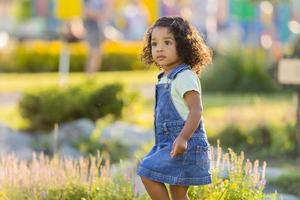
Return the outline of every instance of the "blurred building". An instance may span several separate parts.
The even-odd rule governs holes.
[[[0,0],[0,31],[8,31],[12,29],[13,25],[13,17],[11,13],[13,12],[13,5],[11,0]]]
[[[300,0],[283,1],[279,1],[273,4],[269,1],[256,1],[256,2],[248,0],[164,0],[160,0],[160,16],[175,15],[180,15],[188,19],[200,30],[207,40],[207,41],[213,45],[231,45],[233,41],[244,44],[255,45],[260,45],[267,49],[271,48],[272,44],[277,42],[284,44],[291,42],[300,34]]]
[[[247,45],[251,45],[262,46],[267,49],[272,48],[273,44],[279,43],[283,45],[290,43],[300,34],[300,0],[280,1],[264,1],[242,0],[114,0],[114,8],[111,17],[107,22],[107,34],[114,33],[118,33],[116,38],[127,40],[141,40],[143,37],[143,33],[152,22],[159,16],[180,15],[190,20],[199,30],[207,41],[212,45],[231,45],[233,41]],[[55,17],[55,3],[58,0],[0,0],[0,31],[8,32],[18,37],[29,38],[34,38],[53,39],[57,38],[62,21]],[[78,20],[74,23],[74,30],[80,30],[80,21]]]

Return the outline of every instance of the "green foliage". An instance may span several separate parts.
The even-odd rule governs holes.
[[[230,148],[228,147],[232,147],[237,151],[238,151],[242,150],[247,142],[247,138],[245,134],[237,127],[233,125],[231,125],[227,127],[222,131],[220,132],[217,138],[219,139],[224,146],[225,147]]]
[[[271,92],[278,91],[279,87],[271,77],[271,76],[267,74],[267,69],[266,71],[267,64],[265,54],[262,49],[242,49],[231,49],[221,53],[220,52],[215,56],[214,60],[214,64],[208,67],[207,71],[203,73],[203,89],[210,91],[221,91],[226,92],[230,91],[237,92]]]
[[[115,170],[111,170],[109,163],[102,164],[103,155],[97,154],[97,156],[91,156],[88,158],[82,158],[77,161],[66,159],[61,160],[56,156],[50,159],[42,155],[33,158],[32,162],[19,160],[12,156],[4,156],[0,162],[0,167],[5,173],[0,174],[1,181],[0,186],[0,194],[5,194],[5,198],[12,200],[29,199],[44,200],[42,199],[81,200],[126,200],[133,199],[142,200],[151,199],[145,194],[139,194],[137,190],[137,185],[135,171],[136,163],[131,161],[127,164],[121,163]],[[211,161],[213,181],[210,185],[190,187],[188,194],[191,200],[205,199],[236,200],[254,200],[275,199],[275,195],[271,194],[270,195],[263,192],[265,181],[265,170],[266,164],[264,163],[262,169],[262,173],[259,169],[259,161],[253,163],[247,160],[245,162],[243,152],[239,156],[230,150],[224,154],[221,149],[211,147],[213,157]],[[4,174],[18,174],[13,181],[9,175]],[[226,179],[218,175],[225,172],[228,175]]]
[[[134,194],[131,186],[129,182],[125,181],[123,177],[117,177],[114,179],[98,179],[96,183],[94,185],[91,191],[91,193],[92,199],[97,200],[105,200],[110,199],[108,200],[129,199],[134,199]]]
[[[270,185],[275,186],[277,189],[278,187],[279,192],[283,192],[293,194],[299,196],[300,196],[300,190],[299,192],[300,184],[300,173],[295,171],[292,171],[288,173],[281,176],[274,180],[270,180]]]
[[[28,44],[24,42],[20,42],[5,56],[0,56],[0,71],[7,72],[53,72],[58,71],[59,66],[60,48],[59,44],[53,42],[53,44],[49,44],[49,50],[43,43],[37,42],[37,44]],[[138,52],[131,52],[127,53],[122,51],[123,52],[103,52],[103,56],[101,66],[101,71],[117,71],[134,70],[138,70],[145,69],[145,66],[141,62],[138,56]],[[70,64],[69,68],[71,72],[81,72],[85,70],[84,68],[86,64],[87,53],[85,49],[76,43],[69,47],[70,51]],[[6,59],[7,56],[11,59]]]
[[[104,54],[103,59],[102,65],[103,67],[103,71],[115,71],[134,70],[138,70],[145,69],[145,67],[139,60],[138,54],[127,53],[123,53],[119,52],[121,53],[110,53]]]
[[[7,62],[5,66],[1,66],[1,71],[4,72],[28,72],[26,71],[35,72],[43,72],[47,71],[46,69],[50,70],[48,71],[54,71],[53,66],[57,66],[58,64],[58,56],[54,56],[50,54],[45,54],[37,52],[32,51],[28,51],[27,47],[22,43],[19,43],[18,47],[13,48],[12,52],[8,53],[6,56],[10,58],[10,62]],[[1,60],[2,64],[3,60]]]
[[[120,141],[116,140],[110,140],[104,141],[104,142],[91,139],[80,139],[82,140],[78,140],[78,143],[74,145],[85,155],[95,155],[98,151],[102,152],[102,154],[107,156],[107,160],[108,159],[113,163],[117,163],[121,160],[130,158],[130,154],[129,147],[121,143]]]
[[[32,15],[32,0],[16,0],[15,3],[15,13],[14,13],[16,20],[21,22],[22,21],[29,19]]]
[[[24,94],[19,104],[21,115],[30,121],[30,129],[48,129],[53,128],[54,123],[61,123],[81,118],[88,118],[94,120],[96,120],[109,114],[116,118],[120,117],[122,113],[122,108],[128,104],[130,104],[134,98],[132,98],[133,94],[125,90],[121,84],[110,84],[96,87],[90,83],[86,84],[62,88],[56,87],[48,88]]]
[[[110,113],[117,117],[121,116],[122,109],[124,105],[123,96],[127,94],[122,93],[123,91],[123,85],[119,84],[110,84],[112,85],[108,85],[105,87],[99,88],[97,89],[91,94],[87,103],[88,105],[86,111],[88,114],[88,116],[94,120],[96,120],[96,119],[104,116],[108,113]]]
[[[54,72],[58,71],[59,63],[59,53],[54,53],[50,51],[34,49],[27,44],[20,42],[13,50],[8,56],[10,57],[10,62],[5,65],[1,66],[1,71],[8,72],[23,72],[21,73],[28,72]],[[83,71],[85,65],[86,59],[86,55],[78,53],[71,51],[70,58],[70,71]],[[0,60],[0,62],[4,62],[6,60]]]
[[[54,186],[51,188],[49,188],[45,195],[46,196],[45,200],[52,200],[56,199],[67,200],[82,200],[83,198],[87,199],[88,197],[88,190],[87,185],[85,185],[77,181],[78,182],[71,182],[66,184],[62,186]]]
[[[261,175],[258,170],[259,164],[258,160],[252,164],[248,159],[245,163],[243,152],[239,155],[235,154],[230,148],[228,153],[222,155],[220,147],[218,147],[216,155],[217,155],[217,159],[213,159],[214,163],[213,162],[212,172],[213,180],[212,184],[199,187],[191,187],[189,191],[190,199],[199,199],[200,196],[202,200],[203,199],[209,199],[232,200],[252,200],[275,199],[275,196],[265,194],[263,190],[265,182],[263,171]],[[228,174],[228,178],[222,178],[219,176],[219,172]],[[264,164],[263,169],[267,166]],[[223,164],[221,165],[220,160]]]
[[[293,136],[294,130],[291,125],[287,125],[283,127],[262,124],[257,127],[250,129],[243,129],[235,125],[231,125],[227,127],[217,135],[209,139],[212,143],[216,143],[219,139],[224,147],[231,147],[236,151],[240,151],[242,150],[247,152],[255,157],[265,158],[268,157],[279,158],[283,156],[292,155],[294,147],[294,140]]]

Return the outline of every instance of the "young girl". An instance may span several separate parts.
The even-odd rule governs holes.
[[[211,61],[211,52],[197,32],[188,22],[180,17],[162,17],[155,22],[148,30],[145,37],[145,45],[142,54],[142,60],[147,64],[153,63],[164,71],[158,75],[158,84],[156,85],[155,104],[155,115],[154,119],[155,131],[155,145],[140,163],[137,172],[141,179],[150,197],[155,200],[170,200],[165,184],[166,183],[170,185],[170,191],[173,200],[188,200],[187,193],[189,185],[202,185],[211,183],[209,145],[205,131],[202,115],[201,89],[200,82],[197,75],[204,66],[208,65]]]

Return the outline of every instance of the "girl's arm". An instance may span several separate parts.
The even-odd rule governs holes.
[[[201,103],[201,98],[198,92],[194,91],[189,91],[184,94],[184,99],[189,109],[189,113],[185,124],[181,132],[177,138],[175,139],[171,153],[170,152],[171,157],[173,157],[179,154],[181,154],[185,152],[187,148],[187,142],[195,131],[199,125],[201,119],[202,107]]]

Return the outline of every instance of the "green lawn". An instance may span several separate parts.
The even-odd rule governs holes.
[[[255,127],[261,124],[272,124],[278,126],[283,126],[287,124],[295,123],[296,109],[296,100],[295,96],[289,93],[265,94],[247,94],[225,93],[211,93],[203,91],[204,117],[208,136],[213,136],[229,125],[232,124],[248,129]],[[57,85],[59,77],[54,73],[43,73],[41,74],[0,74],[0,93],[13,92],[24,92],[43,87]],[[139,86],[155,84],[157,71],[135,71],[133,72],[102,72],[89,79],[90,80],[100,84],[104,83],[121,82],[128,84],[132,90],[140,87]],[[141,100],[133,105],[124,109],[123,119],[122,120],[149,128],[153,128],[153,108],[154,98],[141,98]],[[27,126],[27,122],[20,115],[17,105],[7,105],[9,106],[0,105],[0,122],[3,122],[16,129],[21,129]],[[76,84],[88,80],[84,73],[72,73],[69,77],[70,84]],[[282,166],[286,163],[285,169],[296,164],[291,161],[286,161],[283,157],[284,161],[271,161],[272,165]],[[295,165],[299,166],[299,162]]]
[[[231,124],[234,124],[243,128],[252,128],[261,124],[274,124],[280,126],[282,126],[288,123],[294,123],[295,119],[295,114],[296,104],[295,100],[291,94],[234,94],[208,93],[209,92],[203,94],[203,103],[204,109],[203,113],[208,134],[213,135],[227,126]],[[136,113],[130,119],[134,118],[133,122],[143,125],[147,127],[152,127],[153,123],[153,109],[154,99],[149,99],[141,105],[135,105],[136,109],[133,109],[131,113]]]
[[[209,93],[204,91],[203,97],[204,111],[204,115],[207,129],[209,134],[213,134],[230,124],[237,124],[242,127],[249,128],[261,123],[283,124],[295,122],[295,108],[296,104],[295,99],[291,94],[245,94]],[[157,71],[134,71],[130,72],[104,72],[98,73],[93,77],[88,79],[84,73],[71,73],[69,76],[69,84],[75,84],[89,80],[101,84],[105,83],[120,82],[126,83],[132,88],[138,88],[135,86],[150,85],[155,84]],[[57,85],[59,78],[58,74],[54,73],[43,73],[39,74],[0,74],[0,93],[11,92],[22,92],[43,87]],[[139,124],[146,127],[151,128],[153,124],[153,97],[142,101],[124,111],[125,115],[124,119],[130,122]],[[0,116],[0,120],[16,128],[24,127],[26,123],[19,115],[17,106],[0,106],[1,111]],[[130,114],[125,113],[134,113],[134,115]]]
[[[59,79],[60,77],[58,73],[47,73],[25,74],[6,74],[8,73],[2,74],[0,72],[0,92],[22,92],[37,88],[55,85],[59,85]],[[100,84],[103,83],[122,82],[130,85],[139,84],[155,84],[157,71],[153,70],[148,71],[114,72],[101,72],[96,74],[92,77],[88,77],[83,73],[70,73],[68,77],[68,83],[73,84],[84,82],[89,80]]]

